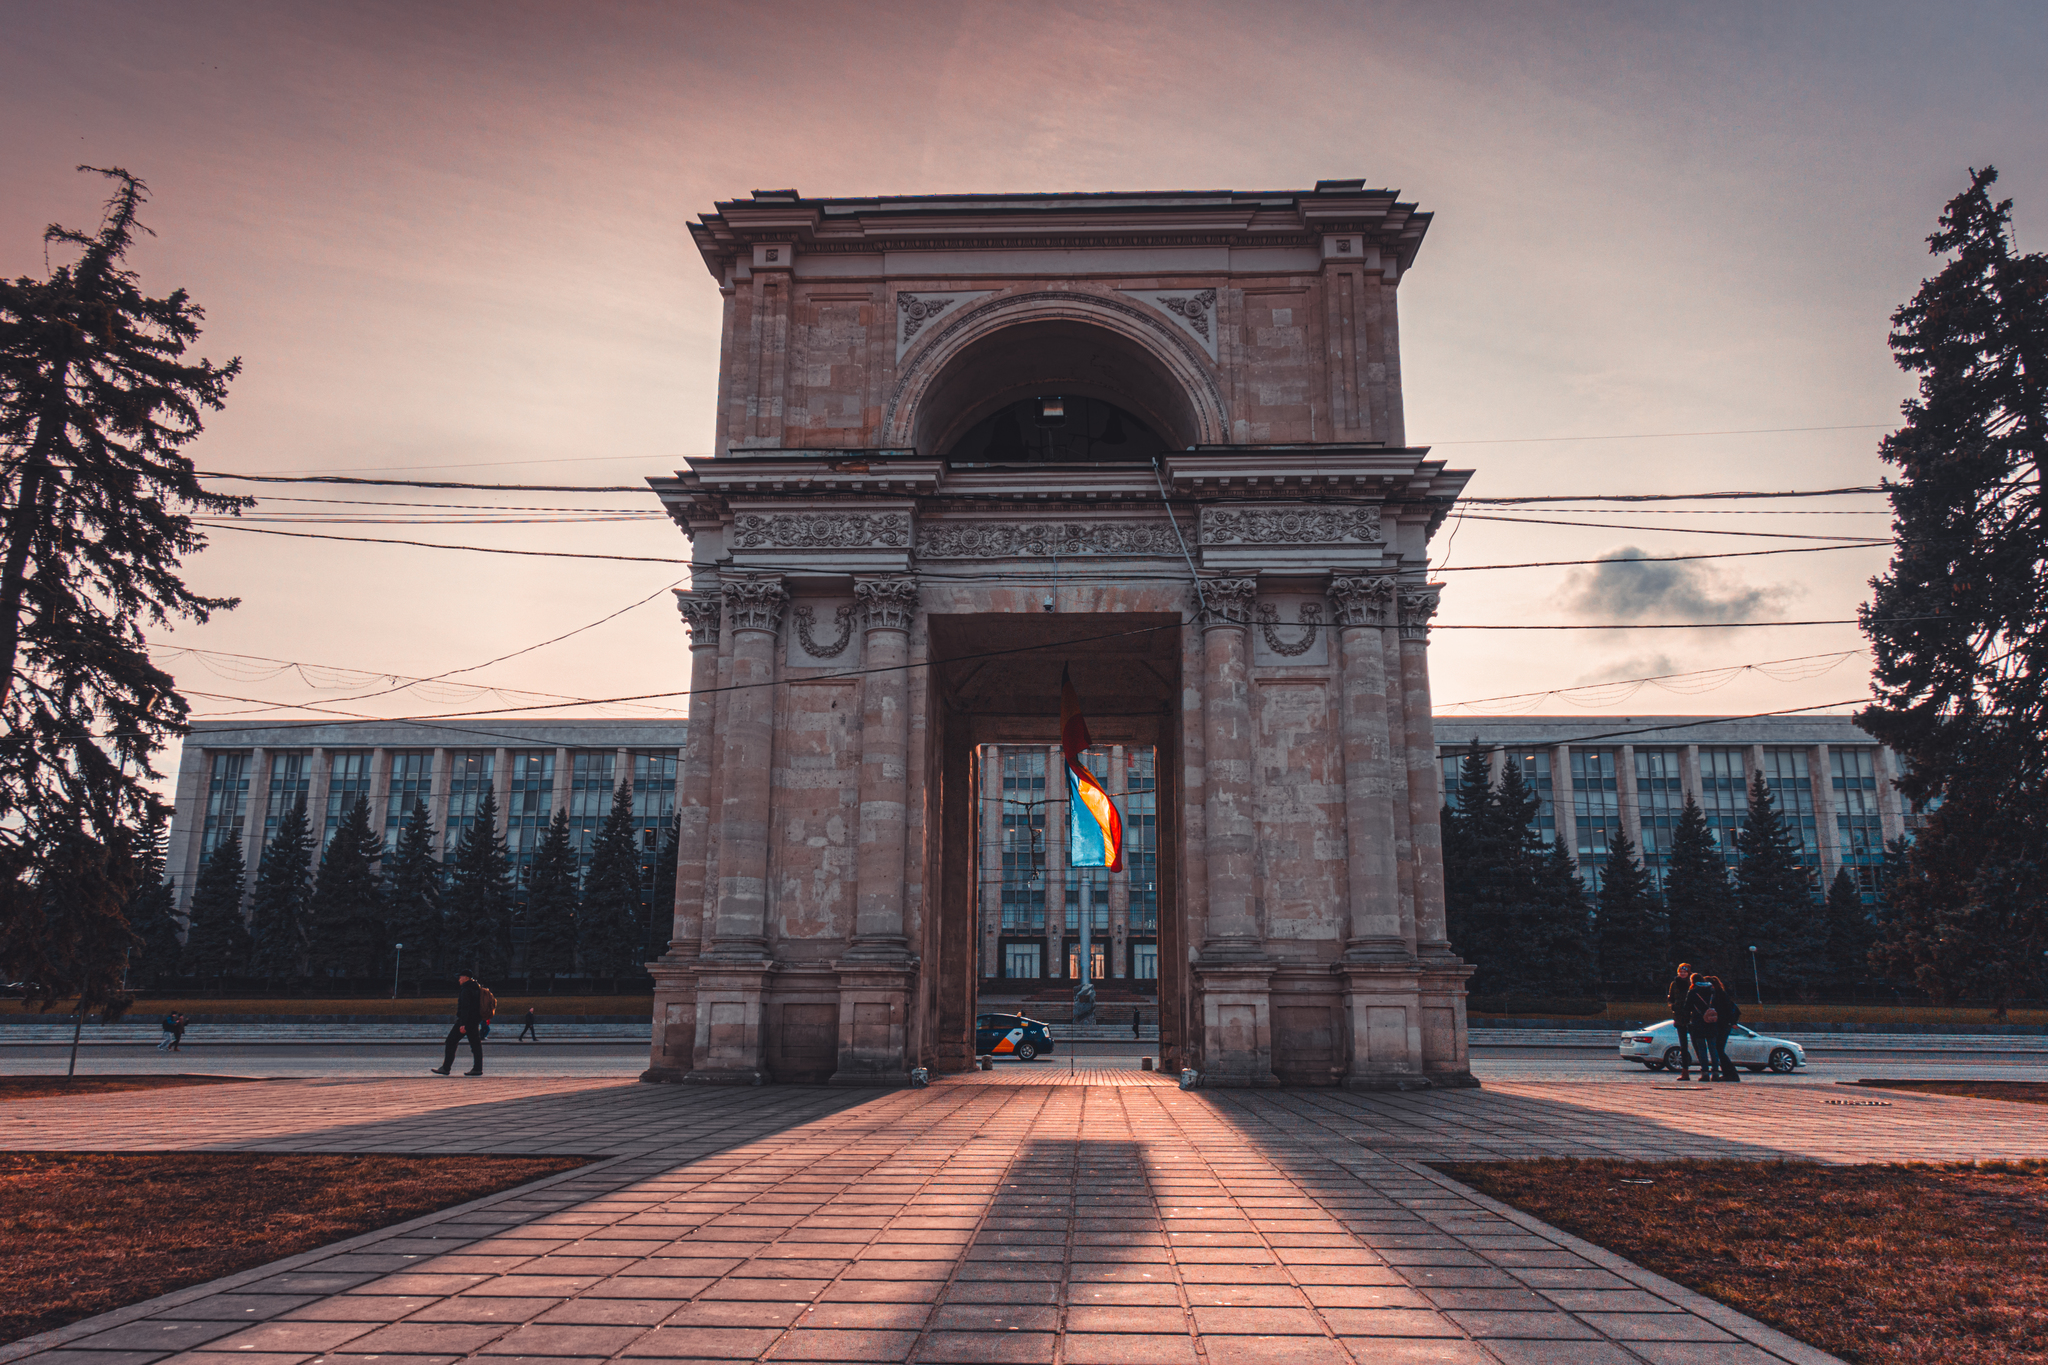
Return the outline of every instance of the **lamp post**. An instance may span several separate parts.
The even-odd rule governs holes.
[[[400,965],[402,961],[403,943],[395,943],[394,976],[391,997],[395,1001],[398,990],[400,973]]]
[[[1760,983],[1760,973],[1757,966],[1757,949],[1755,945],[1749,945],[1749,951],[1752,958],[1753,980],[1755,985],[1756,999],[1758,1005],[1762,1005]]]

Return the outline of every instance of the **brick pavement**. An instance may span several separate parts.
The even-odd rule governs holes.
[[[1512,1086],[1452,1093],[1182,1092],[1163,1077],[1123,1072],[1121,1084],[1028,1083],[1029,1067],[949,1078],[927,1090],[876,1094],[801,1087],[723,1090],[542,1080],[287,1082],[32,1102],[0,1106],[0,1145],[15,1148],[586,1152],[608,1158],[580,1171],[100,1318],[0,1353],[46,1365],[372,1365],[554,1365],[692,1360],[1343,1363],[1622,1362],[1686,1365],[1828,1358],[1433,1174],[1417,1160],[1557,1153],[1799,1155],[1844,1160],[2048,1150],[2048,1109],[1932,1097],[1892,1096],[1889,1108],[1825,1107],[1813,1089]]]

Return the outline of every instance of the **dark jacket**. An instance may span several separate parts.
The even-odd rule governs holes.
[[[1672,1018],[1681,1032],[1690,1031],[1691,1027],[1687,1001],[1690,985],[1689,978],[1674,976],[1667,993],[1668,1001]]]
[[[1740,1012],[1731,994],[1707,981],[1701,981],[1688,996],[1688,1005],[1697,1031],[1724,1031],[1733,1027],[1739,1020]],[[1703,1018],[1708,1008],[1715,1011],[1715,1020],[1710,1023]]]
[[[457,1022],[466,1025],[482,1024],[483,1020],[481,986],[473,977],[462,983],[459,989],[457,1005]]]
[[[1717,987],[1714,992],[1714,1004],[1718,1017],[1717,1028],[1730,1028],[1740,1023],[1741,1011],[1733,993],[1722,987]]]

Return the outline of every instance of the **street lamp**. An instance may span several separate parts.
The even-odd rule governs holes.
[[[394,946],[396,951],[394,961],[394,976],[391,997],[395,1001],[398,990],[400,971],[400,965],[402,961],[403,943],[396,943]]]
[[[1757,1004],[1761,1006],[1760,973],[1757,967],[1757,949],[1755,945],[1750,945],[1748,949],[1752,958],[1753,978],[1755,986]]]

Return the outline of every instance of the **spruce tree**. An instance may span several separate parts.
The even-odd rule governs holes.
[[[1807,994],[1826,979],[1826,929],[1792,833],[1783,820],[1768,784],[1760,769],[1751,776],[1746,823],[1737,836],[1738,862],[1735,880],[1736,942],[1728,945],[1728,966],[1745,960],[1750,944],[1770,966],[1774,988]]]
[[[1827,928],[1826,960],[1828,976],[1835,990],[1848,992],[1867,974],[1867,958],[1874,939],[1873,927],[1856,880],[1845,865],[1839,869],[1829,888],[1825,909]]]
[[[1733,927],[1732,892],[1725,864],[1703,810],[1689,792],[1674,832],[1665,885],[1665,898],[1669,931],[1669,956],[1676,961],[1690,961],[1697,971],[1710,970],[1727,978],[1737,965],[1729,950],[1739,932]]]
[[[672,814],[666,825],[657,855],[652,885],[644,899],[643,918],[647,926],[647,938],[644,961],[654,961],[666,955],[670,947],[674,926],[676,884],[680,839],[680,811]]]
[[[1667,934],[1664,917],[1649,876],[1625,830],[1615,834],[1605,865],[1597,905],[1597,940],[1601,982],[1624,1000],[1656,1000],[1669,979],[1671,963],[1667,962]]]
[[[1592,916],[1584,884],[1562,835],[1545,849],[1535,869],[1535,903],[1520,976],[1529,994],[1574,999],[1591,998],[1597,985],[1597,959],[1591,938]]]
[[[141,848],[136,885],[129,898],[126,917],[139,942],[131,961],[130,980],[132,984],[152,983],[160,986],[177,976],[181,951],[180,932],[183,925],[176,911],[176,886],[165,877],[167,832],[162,821],[157,821],[147,830]]]
[[[107,1024],[124,1014],[134,998],[122,984],[131,949],[137,944],[123,914],[139,862],[125,839],[109,846],[89,837],[82,829],[71,828],[52,844],[36,865],[32,879],[15,874],[0,881],[0,964],[27,982],[26,1000],[39,1002],[44,1013],[72,1001],[73,1032],[69,1074],[75,1074],[80,1033],[86,1016],[96,1014]]]
[[[498,825],[498,810],[493,789],[485,787],[473,823],[464,829],[457,842],[446,904],[450,933],[456,953],[455,971],[471,970],[487,983],[503,980],[510,967],[511,949],[510,934],[513,894],[509,851]]]
[[[576,855],[565,810],[558,808],[535,854],[528,879],[526,917],[530,932],[527,947],[525,974],[529,979],[537,975],[546,979],[552,992],[555,977],[575,972],[578,909]]]
[[[221,839],[202,864],[188,910],[189,929],[183,960],[189,974],[217,985],[222,977],[247,973],[252,948],[243,913],[246,866],[240,830],[237,826]]]
[[[387,927],[392,943],[405,945],[397,952],[396,975],[401,985],[418,989],[423,982],[442,979],[447,973],[441,866],[434,856],[434,832],[426,803],[416,799],[401,828],[397,843],[384,863]]]
[[[2048,454],[2048,254],[2019,254],[2012,239],[2009,201],[1992,201],[1996,170],[1985,166],[1944,209],[1928,249],[1948,259],[1893,316],[1890,343],[1898,366],[1919,377],[1919,395],[1904,406],[1905,424],[1880,447],[1900,476],[1888,483],[1896,540],[1894,555],[1861,618],[1876,657],[1875,704],[1858,715],[1859,724],[1909,761],[1900,791],[1933,810],[1899,879],[1887,889],[1889,924],[1880,957],[1894,976],[1910,976],[1938,999],[1985,998],[2001,1010],[2038,985],[2048,942],[2048,901],[2037,889],[2048,860],[2048,645],[2042,585],[2048,578],[2048,516],[2043,515],[2044,454]]]
[[[637,970],[637,952],[643,940],[638,917],[640,906],[640,870],[632,808],[632,788],[629,780],[615,788],[614,801],[593,845],[590,864],[585,874],[579,919],[579,943],[584,970],[595,977],[616,979]]]
[[[1461,761],[1459,776],[1446,793],[1441,816],[1441,839],[1446,895],[1446,933],[1454,949],[1468,962],[1474,964],[1495,927],[1481,922],[1477,895],[1476,826],[1490,791],[1491,777],[1486,755],[1475,739]]]
[[[275,984],[292,984],[306,976],[311,945],[312,841],[304,798],[299,799],[282,815],[262,855],[251,900],[250,934],[253,940],[254,973]]]
[[[382,836],[372,829],[368,800],[360,796],[344,813],[321,858],[310,908],[314,932],[316,973],[361,981],[381,979],[389,967],[391,951],[386,931],[385,907],[375,867],[382,853]]]

